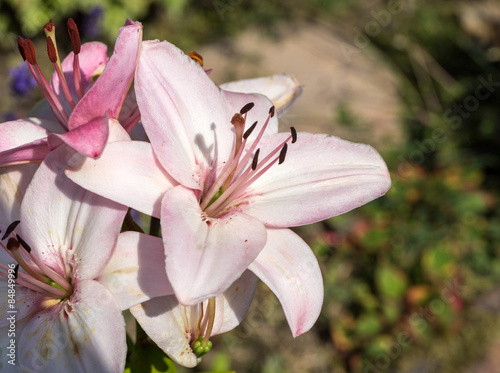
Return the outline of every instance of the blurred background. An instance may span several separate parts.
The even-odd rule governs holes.
[[[144,39],[167,39],[186,51],[194,50],[202,55],[215,83],[282,73],[294,74],[303,86],[303,96],[281,121],[283,128],[294,125],[297,130],[333,134],[352,141],[369,143],[381,152],[391,171],[393,186],[386,196],[347,214],[295,230],[311,245],[322,267],[325,286],[325,300],[321,316],[311,331],[293,340],[277,298],[262,283],[245,321],[234,331],[213,339],[214,347],[195,371],[380,373],[385,372],[472,372],[500,373],[500,212],[498,208],[500,179],[500,5],[499,1],[395,0],[386,1],[300,0],[96,0],[1,0],[0,5],[0,114],[4,121],[26,116],[31,106],[41,98],[17,51],[17,34],[33,39],[44,72],[51,74],[42,27],[51,18],[56,26],[60,53],[64,56],[72,50],[66,32],[66,18],[74,17],[84,41],[99,40],[107,43],[111,50],[119,29],[127,17],[144,23]],[[161,359],[155,361],[155,372],[169,370]]]

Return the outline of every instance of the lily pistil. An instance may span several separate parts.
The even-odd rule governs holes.
[[[243,195],[244,191],[275,164],[281,165],[285,160],[288,147],[288,142],[295,143],[297,139],[297,133],[294,127],[290,127],[291,135],[282,142],[271,151],[264,158],[259,161],[260,151],[257,147],[267,128],[269,121],[275,114],[275,106],[270,108],[268,117],[251,145],[247,149],[246,145],[248,139],[258,125],[257,121],[252,124],[249,128],[245,130],[246,125],[247,113],[254,107],[254,103],[250,102],[243,107],[239,112],[233,115],[230,123],[234,126],[235,134],[235,139],[234,148],[232,152],[233,158],[227,161],[217,178],[210,188],[201,196],[201,209],[206,213],[207,217],[216,217],[222,213],[225,209]],[[252,163],[248,164],[251,157]]]

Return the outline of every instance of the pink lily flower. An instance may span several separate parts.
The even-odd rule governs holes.
[[[15,357],[16,367],[12,366],[7,355],[3,352],[0,362],[2,372],[9,368],[31,371],[60,372],[123,372],[127,350],[124,321],[121,311],[151,298],[171,294],[165,271],[163,250],[149,250],[148,239],[134,232],[119,233],[127,208],[82,189],[63,175],[64,166],[71,152],[68,147],[61,147],[49,154],[39,168],[26,192],[21,208],[21,222],[13,223],[3,235],[0,245],[0,289],[2,294],[0,310],[4,316],[0,321],[0,331],[4,333],[1,344],[5,352],[10,339],[6,337],[12,329],[8,316],[15,318]]]
[[[166,42],[146,41],[143,45],[136,73],[135,90],[143,124],[152,144],[128,142],[109,144],[98,161],[87,159],[80,169],[65,172],[71,179],[85,188],[148,214],[160,217],[166,257],[166,271],[177,298],[182,305],[195,305],[224,292],[249,268],[255,270],[284,302],[285,313],[293,316],[299,326],[291,328],[295,336],[304,332],[318,313],[307,313],[307,301],[314,305],[322,302],[322,292],[303,291],[303,297],[291,300],[274,281],[280,280],[268,274],[283,272],[283,263],[294,266],[293,273],[300,273],[300,254],[293,251],[298,242],[292,232],[284,228],[313,223],[346,212],[383,195],[390,186],[390,178],[385,162],[371,146],[351,143],[332,136],[303,133],[279,133],[275,109],[265,96],[224,91],[213,84],[201,67],[173,45]],[[318,288],[316,275],[299,280],[301,289]],[[133,179],[132,185],[141,185],[141,193],[137,193],[128,179]],[[123,164],[121,157],[126,154],[131,163]],[[102,172],[109,176],[106,182],[100,180]],[[289,259],[292,254],[299,255],[299,260]]]
[[[34,49],[30,40],[19,38],[19,47],[21,54],[26,61],[46,98],[52,110],[55,120],[31,118],[0,124],[0,166],[33,162],[41,162],[49,152],[63,143],[86,155],[94,158],[99,156],[107,141],[109,134],[108,118],[118,119],[131,85],[139,53],[142,37],[142,24],[127,20],[126,25],[120,29],[113,55],[108,59],[106,55],[107,48],[103,43],[94,42],[81,45],[75,23],[68,21],[68,27],[74,51],[60,64],[53,37],[47,37],[49,56],[56,70],[49,84],[38,66]],[[128,106],[125,128],[130,132],[131,128],[139,118],[137,110]],[[44,28],[53,34],[54,26],[50,23]]]
[[[25,191],[39,164],[52,149],[64,143],[89,156],[99,155],[110,136],[110,119],[119,117],[128,133],[139,118],[134,92],[127,94],[133,78],[142,39],[142,24],[128,21],[120,30],[113,55],[108,59],[106,45],[98,42],[92,42],[79,45],[76,26],[72,26],[72,39],[74,51],[67,56],[61,64],[53,40],[54,27],[51,22],[44,28],[50,32],[51,57],[55,57],[55,71],[49,84],[39,69],[31,42],[20,38],[20,48],[47,99],[46,103],[37,108],[38,117],[0,123],[0,184],[2,191],[0,195],[0,229],[10,222],[19,219],[19,209]]]

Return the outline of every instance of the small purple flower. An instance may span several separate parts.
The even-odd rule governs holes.
[[[28,94],[31,90],[37,86],[36,82],[28,68],[27,64],[22,63],[16,67],[9,69],[10,87],[13,94],[18,97],[22,97]]]
[[[11,111],[8,111],[2,115],[2,122],[14,121],[15,120],[19,119],[19,115]]]
[[[97,6],[92,8],[88,13],[84,14],[82,21],[82,26],[81,28],[82,32],[86,38],[93,39],[97,38],[101,33],[100,21],[104,11],[103,7]]]

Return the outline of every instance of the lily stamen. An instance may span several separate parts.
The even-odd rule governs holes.
[[[234,174],[239,176],[235,179],[230,181],[229,186],[218,196],[217,200],[212,202],[204,211],[209,216],[216,216],[239,197],[242,193],[245,190],[271,167],[277,162],[281,165],[284,161],[288,147],[287,143],[291,140],[293,144],[297,138],[296,130],[292,127],[290,136],[285,139],[282,143],[273,150],[260,162],[258,160],[260,148],[255,152],[251,165],[244,171],[242,171],[245,166],[253,148],[255,148],[259,139],[255,140],[245,156],[239,164]],[[275,156],[279,151],[279,156]]]
[[[47,36],[47,49],[49,58],[54,65],[54,67],[60,81],[62,89],[69,104],[72,109],[74,109],[75,105],[67,84],[63,73],[58,62],[57,50],[51,38]]]
[[[30,254],[31,250],[25,241],[18,235],[16,235],[17,240],[20,242],[21,246],[25,249],[28,254],[30,260],[39,268],[40,272],[51,279],[55,282],[61,287],[69,292],[72,288],[72,286],[66,279],[51,268],[47,266],[44,262],[40,260],[35,256]]]
[[[228,187],[233,180],[234,176],[239,174],[244,166],[245,166],[263,135],[266,129],[270,119],[274,116],[274,106],[270,109],[268,117],[256,138],[248,150],[244,157],[240,160],[241,154],[244,149],[248,138],[257,124],[257,121],[242,135],[243,140],[237,154],[225,164],[219,175],[207,193],[202,197],[201,208],[203,210],[207,209],[207,207],[213,203],[212,199],[220,190],[224,192],[223,186]],[[249,103],[242,108],[239,114],[243,111],[245,115],[245,123],[247,112],[253,107],[253,103]],[[236,147],[238,139],[234,142]],[[230,174],[232,178],[228,178]],[[232,170],[234,166],[235,171]]]
[[[23,257],[19,249],[20,248],[20,244],[15,238],[11,237],[8,241],[7,245],[7,249],[11,252],[14,258],[20,266],[22,268],[29,274],[39,281],[44,281],[45,277],[41,275],[32,269],[32,265],[26,262]]]
[[[44,31],[47,37],[51,39],[53,44],[55,48],[56,59],[60,70],[62,71],[62,66],[60,61],[61,61],[59,56],[57,46],[55,32],[55,25],[53,24],[51,19],[50,18],[49,22],[44,25]],[[64,80],[66,82],[65,77]]]
[[[208,323],[204,338],[202,344],[206,344],[208,342],[212,332],[215,319],[215,297],[213,297],[209,299],[207,309],[208,319]]]
[[[65,298],[69,296],[73,291],[73,287],[66,279],[44,263],[35,256],[31,254],[31,247],[18,235],[13,231],[20,222],[16,221],[10,224],[1,240],[6,239],[9,235],[13,235],[9,239],[6,244],[0,241],[0,246],[18,263],[17,268],[21,267],[26,273],[16,271],[16,283],[42,293],[50,297]],[[5,265],[0,264],[0,269],[4,269],[5,273],[0,270],[0,276],[8,278],[7,274],[9,270]]]
[[[67,131],[68,129],[66,125],[69,118],[67,114],[64,110],[57,97],[46,79],[37,63],[35,51],[31,40],[22,38],[19,35],[18,40],[18,45],[19,51],[23,59],[28,62],[28,66],[36,82],[49,103],[55,116],[62,127]]]
[[[196,331],[195,335],[191,337],[190,342],[190,346],[193,352],[196,356],[199,362],[201,357],[209,352],[212,346],[212,342],[209,340],[212,333],[213,328],[215,320],[215,310],[216,298],[215,297],[208,299],[208,302],[205,313],[203,310],[204,307],[203,302],[198,305],[199,311],[199,315],[197,323]],[[193,331],[191,328],[191,334]]]
[[[67,27],[71,42],[74,55],[73,65],[74,79],[75,88],[77,95],[78,99],[81,100],[85,93],[83,89],[80,67],[79,62],[79,54],[81,50],[81,42],[78,29],[73,19],[69,18],[67,22]]]
[[[38,292],[50,297],[65,298],[69,295],[68,291],[57,288],[51,285],[44,282],[38,280],[22,272],[18,272],[18,276],[15,281],[18,284],[31,289]],[[0,271],[1,276],[8,278],[8,275]],[[3,270],[5,266],[2,265]]]
[[[238,161],[245,147],[247,139],[245,137],[239,150],[235,157],[229,160],[222,169],[221,172],[206,195],[203,196],[201,206],[202,210],[208,207],[213,198],[219,191],[222,187],[230,174],[233,173],[233,169],[238,165]]]
[[[20,221],[18,220],[16,221],[15,221],[8,226],[5,233],[4,234],[1,239],[2,241],[6,239],[16,228],[19,225]]]

